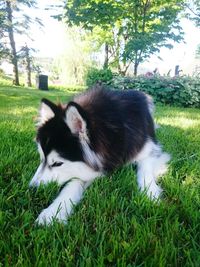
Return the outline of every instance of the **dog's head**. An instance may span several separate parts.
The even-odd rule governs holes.
[[[61,184],[71,178],[76,174],[77,162],[82,163],[84,162],[84,154],[81,142],[88,142],[87,127],[87,117],[83,109],[75,102],[69,102],[68,106],[57,105],[46,99],[43,99],[40,107],[37,128],[38,126],[36,139],[41,162],[33,178],[30,183],[30,185],[38,185],[41,183],[46,183],[54,180]],[[74,163],[76,163],[76,167],[75,167]]]

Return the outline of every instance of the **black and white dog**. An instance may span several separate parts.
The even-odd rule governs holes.
[[[60,185],[67,183],[58,196],[50,206],[42,211],[37,219],[37,224],[51,224],[54,218],[65,223],[70,214],[74,205],[78,203],[81,199],[84,191],[94,180],[94,179],[112,171],[126,163],[137,163],[137,177],[139,188],[142,190],[146,189],[148,195],[152,198],[158,198],[161,192],[161,188],[156,183],[156,178],[161,174],[165,173],[170,156],[163,152],[155,137],[154,124],[152,117],[153,103],[150,97],[141,92],[132,90],[128,91],[114,91],[97,87],[77,96],[65,106],[55,104],[43,98],[39,113],[37,137],[36,139],[41,160],[41,163],[30,183],[30,186],[39,186],[41,183],[46,184],[51,181],[55,181]]]

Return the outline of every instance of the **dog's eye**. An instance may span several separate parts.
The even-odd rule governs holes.
[[[55,162],[50,166],[53,167],[58,167],[62,165],[64,163],[62,162]]]

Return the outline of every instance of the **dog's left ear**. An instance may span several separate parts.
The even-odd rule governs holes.
[[[87,117],[85,112],[77,103],[73,102],[69,102],[66,111],[66,122],[68,126],[73,134],[78,134],[78,135],[88,139],[87,134]]]

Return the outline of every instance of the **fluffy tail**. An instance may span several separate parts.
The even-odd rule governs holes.
[[[153,117],[155,110],[155,106],[153,100],[153,99],[150,95],[146,94],[148,107],[150,113],[152,117]],[[160,128],[160,126],[154,122],[154,127],[155,129]]]

